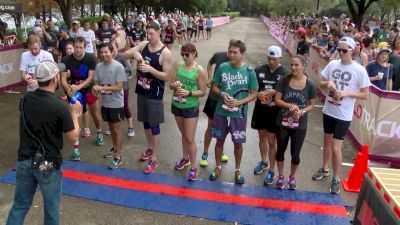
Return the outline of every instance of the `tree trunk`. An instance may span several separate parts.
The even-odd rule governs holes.
[[[81,5],[80,10],[81,18],[82,18],[86,17],[84,16],[84,12],[85,10],[84,9],[85,5],[85,1],[83,0],[81,0]]]
[[[73,0],[54,0],[59,4],[60,8],[63,18],[64,21],[66,25],[70,27],[71,26],[72,14],[72,6]]]

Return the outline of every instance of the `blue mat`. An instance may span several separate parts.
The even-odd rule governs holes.
[[[194,182],[189,182],[183,177],[178,177],[160,174],[147,175],[140,171],[124,169],[110,170],[106,167],[82,162],[76,162],[64,161],[63,167],[64,173],[62,193],[67,195],[129,207],[151,210],[181,215],[191,216],[230,222],[238,222],[244,224],[282,224],[286,223],[299,225],[324,224],[349,224],[349,219],[346,215],[345,210],[339,196],[323,193],[282,190],[278,190],[261,186],[247,185],[240,186],[229,183],[213,182],[206,180],[198,180]],[[0,182],[15,184],[15,172],[11,171],[0,178]]]

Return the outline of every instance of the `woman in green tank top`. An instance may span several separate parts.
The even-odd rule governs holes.
[[[171,104],[171,110],[175,117],[178,128],[182,135],[182,143],[183,155],[180,161],[176,164],[175,169],[177,170],[181,170],[188,166],[192,165],[188,175],[188,181],[193,181],[197,179],[198,171],[195,166],[196,158],[196,154],[195,133],[197,125],[199,113],[199,97],[204,97],[206,90],[206,73],[202,67],[196,62],[197,52],[195,45],[191,43],[187,43],[181,47],[181,55],[183,58],[184,62],[177,64],[173,74],[172,75],[170,85],[169,84],[170,89],[174,91]]]

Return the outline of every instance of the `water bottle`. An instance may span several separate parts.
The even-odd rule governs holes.
[[[75,104],[77,100],[78,101],[82,102],[82,94],[80,92],[76,92],[73,97],[69,100],[70,104]]]

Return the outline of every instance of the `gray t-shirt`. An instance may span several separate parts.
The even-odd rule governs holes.
[[[304,89],[300,90],[293,89],[289,85],[288,79],[281,79],[278,83],[276,87],[276,91],[282,93],[282,100],[288,103],[297,105],[301,111],[308,106],[308,100],[316,98],[317,91],[315,86],[311,80],[307,79],[306,85],[305,85]],[[294,119],[288,109],[281,109],[278,118],[278,125],[282,127],[293,129],[307,129],[307,115],[301,116],[298,121]]]
[[[100,63],[96,66],[94,80],[98,81],[99,85],[104,86],[113,86],[117,84],[117,82],[123,82],[127,80],[124,68],[121,63],[117,62],[118,61],[113,60],[111,64]],[[108,108],[122,108],[124,105],[124,97],[123,90],[117,92],[105,91],[101,91],[102,97],[102,106]]]

